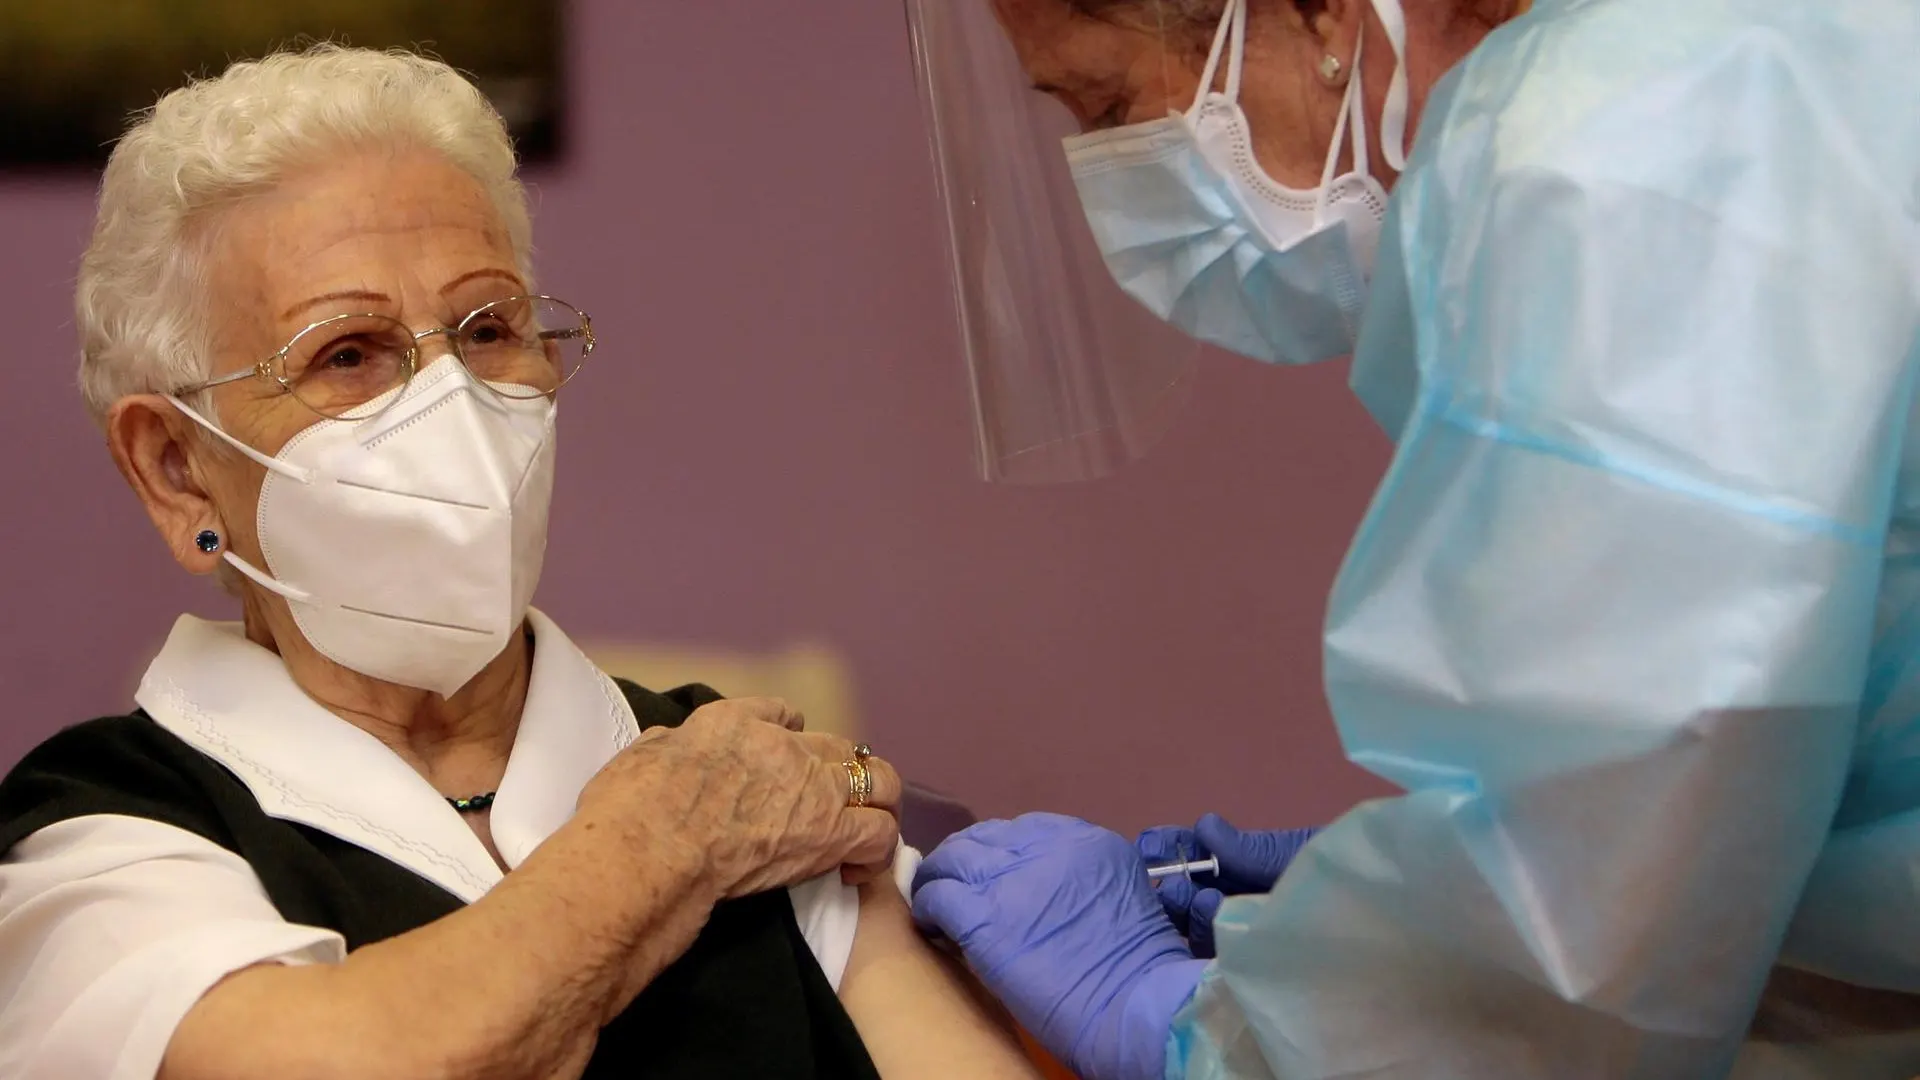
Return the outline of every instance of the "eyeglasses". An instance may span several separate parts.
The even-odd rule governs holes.
[[[516,296],[490,302],[467,315],[454,327],[415,332],[395,318],[372,314],[340,315],[316,322],[299,331],[284,347],[251,367],[173,392],[182,396],[250,378],[269,378],[303,405],[324,417],[338,419],[388,394],[379,408],[351,418],[358,420],[377,415],[401,395],[389,392],[405,387],[417,371],[421,340],[446,334],[455,356],[476,379],[507,398],[552,397],[576,373],[596,346],[589,316],[571,305],[550,296]]]

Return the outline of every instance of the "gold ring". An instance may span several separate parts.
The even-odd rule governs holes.
[[[841,762],[847,772],[849,783],[849,792],[847,806],[851,808],[862,808],[868,805],[874,789],[872,773],[863,761],[857,758]]]

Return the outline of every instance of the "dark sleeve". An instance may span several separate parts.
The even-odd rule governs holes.
[[[33,749],[0,783],[0,853],[8,850],[34,832],[70,818],[102,814],[116,814],[145,818],[180,827],[231,848],[233,843],[208,792],[231,781],[220,768],[140,712],[124,716],[102,718],[67,728]]]
[[[703,684],[689,684],[662,693],[649,690],[628,680],[616,677],[614,681],[628,701],[642,730],[654,727],[677,727],[694,711],[708,704],[724,700],[724,695]]]

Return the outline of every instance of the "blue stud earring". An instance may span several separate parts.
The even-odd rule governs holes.
[[[195,538],[195,544],[201,552],[211,554],[218,550],[221,543],[220,535],[213,530],[207,529],[199,532]]]

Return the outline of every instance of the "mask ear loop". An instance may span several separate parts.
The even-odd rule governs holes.
[[[261,587],[292,601],[306,603],[312,603],[311,594],[280,581],[274,578],[237,556],[229,550],[223,553],[223,559]]]
[[[1367,132],[1364,110],[1364,98],[1361,92],[1361,61],[1363,57],[1364,41],[1363,37],[1356,45],[1351,71],[1317,193],[1314,218],[1316,226],[1324,222],[1326,211],[1329,206],[1342,148],[1350,131],[1354,163],[1353,172],[1364,177],[1369,175]]]
[[[250,459],[271,471],[280,473],[297,482],[305,484],[312,482],[311,471],[263,454],[222,430],[176,396],[166,395],[167,400],[187,417]]]
[[[1229,58],[1227,91],[1230,97],[1237,102],[1241,61],[1244,50],[1244,13],[1243,0],[1227,0],[1207,61],[1203,69],[1194,100],[1186,114],[1189,120],[1197,120],[1205,101],[1212,92],[1216,75],[1229,38],[1235,34],[1234,27],[1239,20],[1239,53]]]
[[[1234,0],[1230,10],[1231,39],[1228,54],[1226,95],[1230,102],[1237,104],[1241,89],[1246,47],[1247,17],[1248,0]]]
[[[1406,65],[1406,29],[1403,9],[1399,0],[1372,0],[1372,5],[1395,54],[1395,68],[1383,111],[1381,137],[1383,156],[1390,167],[1398,173],[1406,170],[1408,134],[1407,128],[1410,109],[1410,91]]]
[[[312,483],[311,471],[263,454],[222,430],[174,395],[167,395],[167,399],[186,416],[252,460],[271,471],[303,484]],[[222,553],[222,559],[260,586],[291,601],[311,603],[311,594],[277,580],[239,557],[230,548]]]

